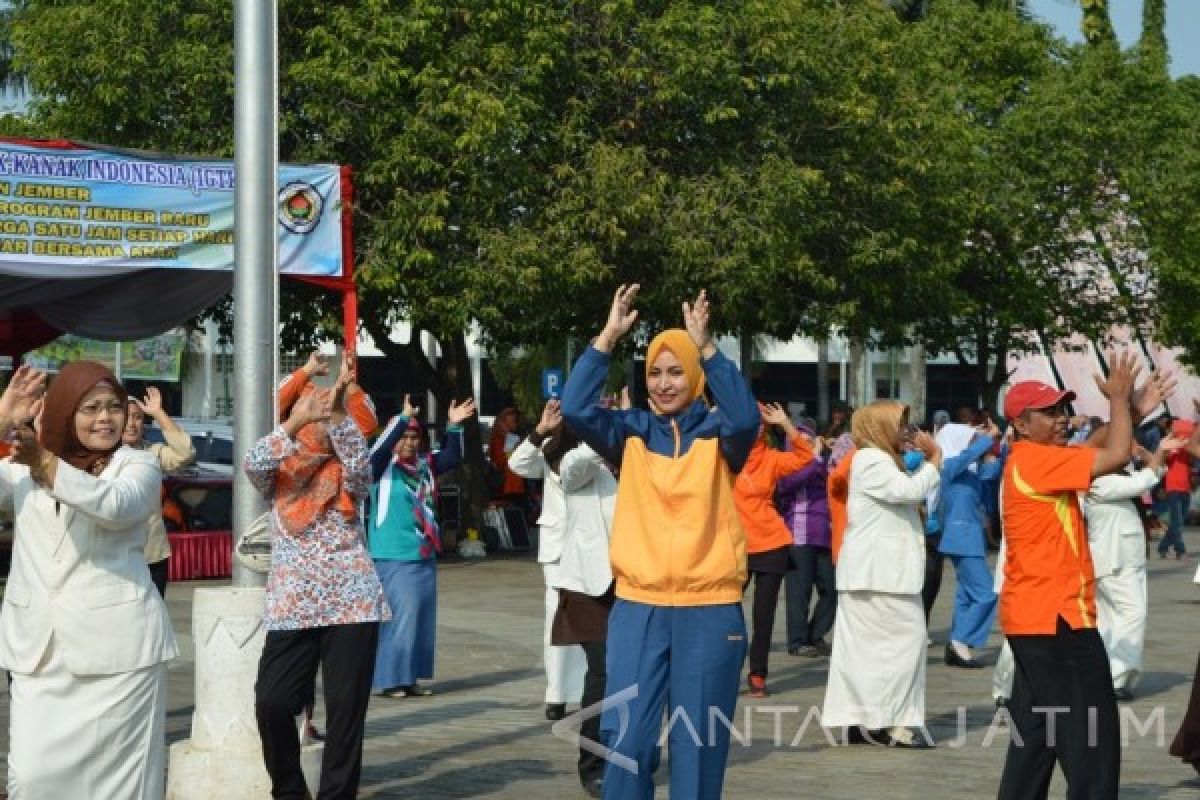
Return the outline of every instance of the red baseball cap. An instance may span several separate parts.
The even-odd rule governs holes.
[[[1047,408],[1055,405],[1064,400],[1071,402],[1077,397],[1073,391],[1061,390],[1039,381],[1022,381],[1011,386],[1005,395],[1004,406],[1004,417],[1010,420],[1019,416],[1027,410]]]

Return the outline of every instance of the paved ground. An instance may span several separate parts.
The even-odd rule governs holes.
[[[441,568],[436,695],[430,698],[393,700],[373,698],[369,714],[361,797],[377,798],[512,798],[550,800],[583,797],[574,775],[575,750],[551,733],[542,711],[541,632],[542,592],[540,569],[530,560],[509,558],[445,563]],[[994,797],[1008,738],[1001,725],[986,745],[994,711],[990,696],[990,671],[953,670],[941,664],[941,647],[930,648],[927,709],[939,749],[923,752],[830,746],[815,723],[801,729],[809,709],[822,703],[826,662],[788,656],[779,645],[772,656],[772,698],[753,702],[743,696],[735,719],[748,744],[733,743],[725,793],[728,798],[979,798]],[[1195,799],[1200,791],[1200,779],[1166,752],[1184,710],[1200,642],[1200,587],[1190,582],[1196,561],[1159,560],[1150,562],[1151,606],[1145,674],[1137,700],[1126,709],[1143,720],[1157,713],[1162,721],[1141,737],[1130,727],[1130,741],[1124,751],[1121,798]],[[192,707],[191,593],[197,582],[171,585],[167,597],[185,655],[173,664],[168,732],[171,742],[188,737]],[[949,566],[932,623],[933,638],[944,642],[954,586]],[[0,696],[0,747],[7,748],[7,701]],[[1188,549],[1200,553],[1200,532],[1188,533]],[[1062,780],[1056,776],[1050,797],[1063,797]],[[994,635],[985,657],[994,658],[999,639]],[[659,798],[668,796],[660,777]],[[784,628],[779,614],[777,642]]]

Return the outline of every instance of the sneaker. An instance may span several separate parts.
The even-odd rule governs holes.
[[[832,647],[823,639],[819,639],[811,645],[814,651],[813,656],[816,657],[830,657],[832,653]]]
[[[759,675],[751,674],[747,677],[749,688],[749,695],[754,698],[764,698],[768,696],[768,692],[766,686],[765,677]]]
[[[803,657],[815,657],[819,655],[818,651],[814,645],[801,645],[801,646],[788,650],[791,655]]]
[[[562,720],[566,715],[566,703],[547,703],[545,706],[545,716],[547,720],[552,721]]]

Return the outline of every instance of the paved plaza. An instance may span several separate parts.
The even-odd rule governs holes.
[[[495,798],[563,800],[583,796],[574,774],[575,749],[552,733],[543,715],[541,653],[542,584],[540,567],[530,558],[509,557],[472,561],[449,560],[440,566],[436,696],[426,698],[372,699],[367,727],[361,797],[377,798]],[[930,731],[940,746],[934,751],[915,752],[859,746],[832,747],[809,714],[823,699],[827,660],[791,657],[784,652],[782,606],[777,621],[769,699],[752,701],[742,695],[734,723],[748,743],[733,742],[724,793],[727,798],[994,798],[1008,739],[1004,725],[992,726],[995,711],[990,694],[991,670],[971,671],[944,667],[940,644],[928,649],[927,709]],[[1191,583],[1196,561],[1161,560],[1154,554],[1149,565],[1151,605],[1144,676],[1135,702],[1122,708],[1128,723],[1155,720],[1143,736],[1132,723],[1122,765],[1122,798],[1197,798],[1200,788],[1194,772],[1166,753],[1184,710],[1200,641],[1200,587]],[[172,665],[168,737],[171,742],[188,737],[192,709],[193,673],[190,619],[192,590],[211,583],[171,584],[167,597],[183,653]],[[949,564],[931,627],[934,640],[944,644],[955,585]],[[7,700],[0,698],[0,729],[7,749]],[[1187,534],[1188,549],[1200,552],[1200,531]],[[984,656],[992,662],[1000,641],[995,633]],[[1050,797],[1063,797],[1062,779],[1056,776]],[[667,797],[661,773],[657,797]]]

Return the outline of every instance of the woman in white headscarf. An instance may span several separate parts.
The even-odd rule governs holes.
[[[941,532],[940,552],[950,558],[955,570],[957,584],[950,639],[945,648],[945,664],[955,667],[975,669],[985,666],[974,657],[972,650],[985,644],[994,620],[997,598],[986,560],[985,515],[982,496],[982,482],[1001,470],[1003,462],[1000,458],[983,464],[983,460],[992,450],[999,435],[994,423],[989,421],[985,427],[979,428],[956,423],[947,424],[938,432],[937,441],[943,453],[940,490],[936,511]]]

